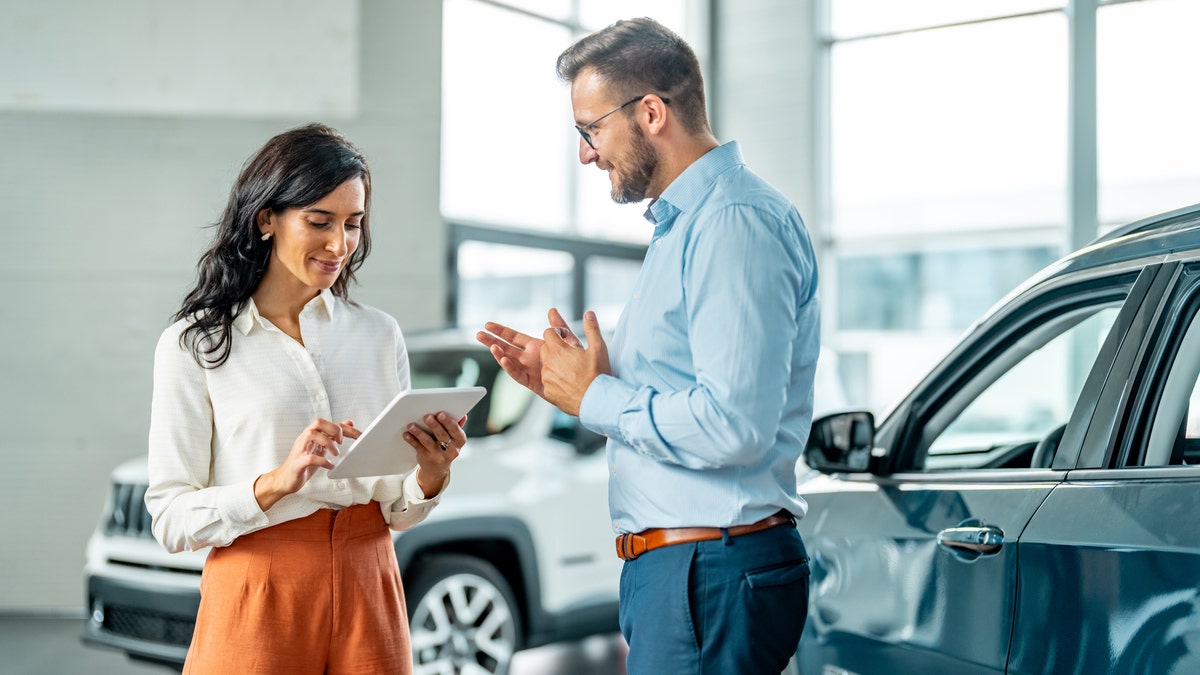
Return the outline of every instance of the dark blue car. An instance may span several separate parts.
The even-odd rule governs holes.
[[[811,508],[799,525],[813,560],[810,613],[797,658],[802,672],[827,675],[882,673],[1072,673],[1167,674],[1200,672],[1200,211],[1200,204],[1126,226],[1061,260],[1028,281],[975,325],[943,361],[877,425],[869,412],[846,412],[816,421],[805,457],[814,474],[800,486]]]

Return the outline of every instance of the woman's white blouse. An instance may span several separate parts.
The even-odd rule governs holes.
[[[401,332],[394,318],[370,307],[351,305],[325,290],[305,306],[300,315],[303,346],[259,315],[252,299],[233,323],[229,360],[215,369],[202,368],[179,339],[188,322],[181,320],[164,331],[156,347],[149,445],[149,486],[145,498],[156,538],[171,552],[229,545],[238,536],[311,514],[321,508],[339,508],[377,500],[391,529],[406,529],[423,520],[439,499],[425,499],[413,472],[400,476],[332,480],[325,469],[318,469],[302,489],[283,498],[263,513],[252,492],[257,477],[282,465],[299,434],[318,417],[335,422],[350,420],[364,429],[397,393],[410,388],[409,360]]]

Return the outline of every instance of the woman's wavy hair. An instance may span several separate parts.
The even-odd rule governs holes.
[[[370,250],[369,220],[371,189],[370,170],[361,152],[335,129],[321,124],[310,124],[274,136],[243,166],[216,227],[214,242],[198,261],[198,281],[172,319],[190,321],[179,339],[203,368],[217,368],[228,359],[232,346],[232,325],[261,281],[271,252],[272,240],[262,241],[257,215],[266,208],[279,215],[287,209],[310,206],[350,179],[361,178],[366,194],[359,245],[330,289],[339,298],[349,301],[348,288]]]

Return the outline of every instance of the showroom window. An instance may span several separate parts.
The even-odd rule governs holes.
[[[1193,85],[1200,60],[1200,43],[1196,39],[1196,30],[1200,25],[1200,3],[1195,0],[1146,0],[1100,7],[1097,19],[1097,56],[1099,211],[1102,224],[1116,225],[1200,201],[1200,128],[1195,119],[1200,106],[1200,90]]]
[[[1200,132],[1190,117],[1200,104],[1200,94],[1186,86],[1200,51],[1186,31],[1200,23],[1200,3],[1190,0],[1155,0],[1071,3],[1066,0],[994,0],[965,3],[954,0],[826,0],[824,50],[827,66],[826,117],[818,136],[828,144],[825,238],[829,245],[823,294],[832,310],[825,314],[827,346],[835,351],[849,403],[880,413],[890,407],[957,341],[959,335],[1017,284],[1074,247],[1119,224],[1197,201],[1194,186],[1200,183]],[[1073,12],[1096,18],[1072,23]]]
[[[651,6],[632,0],[445,0],[443,13],[442,214],[451,227],[451,297],[448,317],[460,325],[475,326],[492,319],[535,331],[544,326],[547,307],[554,306],[576,319],[584,309],[596,309],[604,326],[612,328],[625,298],[621,291],[632,287],[652,229],[642,216],[644,205],[617,205],[610,200],[607,173],[578,162],[578,135],[573,126],[568,86],[557,79],[554,66],[559,53],[578,38],[624,17],[649,15],[688,38],[703,60],[702,50],[689,27],[697,21],[702,4],[694,0],[660,0]]]

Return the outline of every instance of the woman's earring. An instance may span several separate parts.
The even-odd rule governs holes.
[[[266,241],[270,239],[273,233],[267,232],[261,236],[261,241]]]

